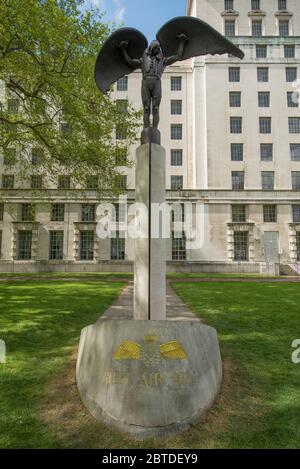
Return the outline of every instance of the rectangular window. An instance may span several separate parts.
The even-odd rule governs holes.
[[[240,67],[229,67],[229,82],[240,82]]]
[[[257,81],[260,82],[268,82],[269,80],[269,68],[267,67],[258,67],[257,70]]]
[[[256,58],[267,58],[267,46],[265,45],[256,45]]]
[[[252,36],[257,37],[261,37],[262,35],[262,20],[252,20]]]
[[[233,134],[238,134],[242,133],[242,117],[230,117],[230,132]]]
[[[70,176],[64,175],[60,175],[58,179],[58,189],[62,190],[66,190],[70,189],[71,185],[71,180]]]
[[[242,223],[246,222],[246,207],[245,205],[237,204],[236,205],[232,205],[232,222],[237,223]]]
[[[251,0],[251,8],[252,12],[254,10],[260,10],[260,0]]]
[[[284,57],[287,58],[295,58],[295,46],[293,45],[284,45]]]
[[[242,171],[233,171],[232,174],[232,190],[244,190],[244,172]]]
[[[20,260],[30,260],[32,255],[32,231],[26,230],[22,231],[18,231],[18,241],[17,258]]]
[[[98,190],[99,186],[99,180],[98,176],[94,175],[88,175],[86,179],[86,189],[89,190]]]
[[[120,233],[116,231],[116,236],[115,238],[111,238],[111,260],[125,260],[125,239],[124,237],[120,237]]]
[[[127,133],[125,128],[121,125],[117,125],[116,128],[116,140],[126,140],[127,136]]]
[[[292,161],[300,161],[300,144],[290,144],[290,148],[291,158]]]
[[[5,189],[13,189],[14,187],[14,175],[2,175],[2,188]]]
[[[2,203],[0,203],[0,221],[3,221],[4,213],[4,204]]]
[[[173,223],[185,222],[184,221],[185,219],[184,204],[178,203],[174,203],[172,206],[171,215],[171,219]]]
[[[182,100],[171,100],[171,115],[181,115],[182,113]]]
[[[80,231],[80,253],[79,258],[82,262],[84,260],[86,261],[90,261],[94,260],[94,231]]]
[[[171,190],[182,190],[183,188],[183,176],[179,176],[173,175],[175,176],[171,176]]]
[[[229,103],[230,107],[241,107],[241,92],[230,92],[229,95]]]
[[[96,213],[95,210],[95,204],[82,204],[81,211],[81,221],[84,222],[94,222]]]
[[[182,89],[182,77],[180,76],[174,76],[172,77],[171,78],[171,91],[181,91]]]
[[[278,0],[278,10],[282,11],[283,10],[287,10],[287,0]]]
[[[276,223],[277,219],[277,209],[276,205],[264,205],[263,208],[263,218],[265,223]]]
[[[270,171],[264,171],[261,173],[262,185],[262,190],[274,190],[274,172]]]
[[[6,165],[10,166],[15,164],[16,162],[16,149],[14,148],[6,148],[4,151],[4,157],[3,161],[4,165]]]
[[[230,37],[236,36],[235,35],[235,20],[225,20],[225,26],[224,28],[225,32],[225,36]]]
[[[63,258],[63,240],[64,232],[62,231],[49,231],[49,259],[52,260],[62,260]]]
[[[279,20],[279,35],[282,36],[289,36],[289,20]]]
[[[117,175],[115,180],[116,188],[120,190],[126,190],[127,188],[127,175],[119,175],[121,174]]]
[[[182,124],[171,124],[171,140],[182,140]]]
[[[30,222],[34,221],[35,217],[35,207],[33,204],[29,203],[25,203],[21,204],[21,221],[24,222]]]
[[[296,245],[297,257],[297,261],[300,261],[300,232],[296,232]]]
[[[300,171],[293,171],[292,174],[292,190],[300,191]]]
[[[237,261],[248,261],[249,257],[249,249],[248,232],[244,231],[235,231],[234,234],[234,260]]]
[[[32,148],[31,153],[31,161],[32,165],[37,165],[41,164],[42,160],[43,153],[41,149],[39,148]]]
[[[289,82],[293,82],[297,80],[297,68],[295,67],[286,67],[286,81]]]
[[[178,233],[176,233],[172,232],[172,260],[179,261],[187,260],[186,259],[186,240],[184,232]]]
[[[258,106],[261,107],[270,107],[270,93],[268,92],[258,92]]]
[[[235,9],[234,8],[234,4],[233,0],[225,0],[224,4],[224,8],[226,11],[231,10]]]
[[[298,117],[290,117],[289,120],[289,133],[293,134],[300,133],[300,118]]]
[[[300,223],[300,205],[292,205],[292,215],[293,223]]]
[[[119,99],[117,100],[116,101],[116,105],[118,112],[123,113],[127,113],[128,111],[128,100],[126,99]]]
[[[243,144],[241,143],[232,143],[231,146],[231,161],[243,161]]]
[[[43,183],[43,177],[40,175],[32,175],[31,178],[31,189],[35,190],[36,189],[42,189]]]
[[[260,117],[259,120],[259,125],[260,133],[263,134],[270,134],[271,132],[271,117]]]
[[[56,222],[62,222],[64,221],[65,205],[61,203],[56,203],[58,204],[52,204],[51,211],[51,221]]]
[[[183,162],[183,150],[181,149],[172,149],[171,152],[171,166],[182,166]]]
[[[287,92],[287,103],[288,107],[299,107],[299,92],[298,94],[295,90],[294,92]]]
[[[7,108],[9,113],[13,114],[17,114],[19,110],[19,100],[17,99],[8,99],[7,102]]]
[[[121,78],[117,81],[117,91],[128,91],[128,77],[126,76]]]
[[[261,161],[273,161],[273,144],[261,144],[260,147],[260,151]]]
[[[116,165],[119,166],[126,166],[127,164],[128,159],[127,158],[127,150],[126,148],[116,147]]]

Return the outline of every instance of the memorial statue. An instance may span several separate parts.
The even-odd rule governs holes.
[[[152,128],[157,129],[159,122],[159,108],[162,96],[161,79],[165,67],[179,61],[202,55],[229,53],[242,59],[245,55],[240,49],[205,22],[197,18],[185,16],[175,18],[166,23],[157,34],[157,38],[148,47],[148,41],[140,31],[132,28],[121,28],[114,32],[104,44],[97,58],[95,69],[95,78],[97,86],[103,94],[107,93],[114,82],[138,69],[142,69],[142,99],[144,110],[144,129],[149,128],[151,124],[150,119],[151,112],[153,116]]]

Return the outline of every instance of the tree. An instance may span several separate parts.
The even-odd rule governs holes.
[[[93,10],[83,12],[81,0],[27,0],[23,3],[19,0],[2,0],[0,8],[0,78],[6,87],[0,110],[0,145],[5,153],[11,156],[16,148],[20,171],[24,167],[26,172],[34,157],[34,163],[40,162],[39,171],[55,181],[59,174],[70,174],[74,185],[85,185],[85,177],[92,176],[99,177],[100,189],[113,189],[118,171],[116,153],[124,152],[134,139],[139,118],[139,114],[130,109],[126,112],[108,97],[102,97],[94,82],[94,64],[101,45],[110,33],[110,29]],[[123,140],[117,149],[113,141],[115,128],[122,129]]]

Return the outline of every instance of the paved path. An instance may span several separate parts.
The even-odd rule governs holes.
[[[119,297],[112,305],[101,317],[99,320],[117,320],[124,319],[129,320],[133,319],[133,284],[131,281],[123,290]],[[166,310],[167,308],[167,319],[175,321],[200,321],[183,302],[169,285],[167,285]]]

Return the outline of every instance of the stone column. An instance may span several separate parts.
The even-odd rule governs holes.
[[[166,272],[165,249],[165,240],[159,232],[159,238],[151,237],[153,214],[151,210],[152,203],[161,204],[165,202],[165,150],[158,143],[154,143],[150,135],[147,143],[142,144],[136,151],[136,164],[135,173],[136,181],[135,185],[136,189],[136,203],[141,203],[148,209],[146,214],[139,211],[142,236],[135,240],[134,296],[134,320],[166,320]]]

